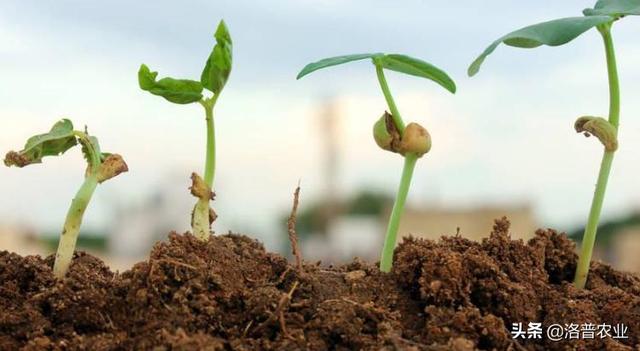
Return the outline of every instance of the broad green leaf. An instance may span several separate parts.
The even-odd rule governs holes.
[[[628,15],[640,15],[640,0],[598,0],[593,9],[586,9],[583,11],[584,15],[589,16],[607,15],[616,17]]]
[[[528,26],[510,33],[500,38],[487,47],[483,53],[475,59],[468,69],[468,76],[474,76],[479,70],[486,57],[490,54],[502,43],[510,46],[524,48],[534,48],[542,45],[555,46],[559,46],[568,43],[591,28],[614,20],[609,16],[591,16],[587,17],[572,17],[559,19]]]
[[[357,54],[340,56],[322,59],[322,60],[306,65],[299,73],[295,79],[299,79],[310,73],[315,71],[321,69],[342,64],[354,61],[383,56],[383,53],[367,53],[363,54]]]
[[[176,79],[165,77],[156,82],[157,72],[153,72],[144,64],[142,64],[139,70],[138,75],[139,84],[140,88],[155,95],[161,96],[171,102],[179,104],[186,104],[196,102],[202,99],[202,84],[196,81],[183,79]]]
[[[40,163],[43,157],[48,156],[57,156],[65,152],[77,144],[76,138],[74,134],[73,125],[71,121],[67,119],[63,119],[54,124],[48,133],[37,135],[29,138],[25,145],[23,150],[16,152],[13,151],[8,153],[4,161],[7,166],[13,166],[22,167],[36,163]]]
[[[396,54],[388,54],[379,58],[378,60],[384,68],[406,74],[429,79],[437,83],[452,93],[456,93],[456,86],[454,82],[445,72],[425,61],[404,55]]]
[[[224,21],[221,20],[215,33],[216,44],[213,49],[206,63],[201,75],[201,82],[202,86],[215,94],[219,93],[224,87],[230,74],[232,66],[232,41],[226,25]]]

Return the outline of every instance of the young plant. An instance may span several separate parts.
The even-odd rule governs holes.
[[[618,134],[620,107],[620,97],[617,67],[611,31],[614,22],[628,15],[640,15],[640,0],[598,0],[593,9],[585,9],[582,17],[573,17],[558,19],[529,26],[510,33],[494,41],[470,66],[468,70],[469,77],[475,75],[487,56],[493,52],[500,43],[519,48],[534,48],[542,45],[559,46],[568,43],[590,29],[595,28],[599,31],[603,39],[608,73],[610,106],[608,119],[600,117],[586,116],[578,118],[574,125],[576,132],[596,136],[604,146],[604,152],[594,195],[583,239],[581,251],[575,274],[574,283],[577,288],[584,288],[587,279],[592,252],[595,241],[598,224],[614,154],[618,147],[617,132]]]
[[[97,138],[89,135],[87,131],[80,131],[74,130],[72,122],[66,118],[55,123],[48,133],[37,135],[28,139],[23,149],[19,152],[11,151],[7,153],[4,162],[6,166],[24,167],[33,164],[41,163],[43,157],[60,155],[79,144],[81,148],[88,165],[85,174],[84,182],[73,199],[66,218],[58,246],[53,269],[54,275],[61,280],[65,276],[73,256],[79,231],[85,211],[98,184],[129,170],[120,155],[101,152]]]
[[[216,216],[208,202],[214,198],[213,187],[215,171],[215,124],[213,112],[216,103],[230,75],[232,64],[232,41],[224,21],[220,21],[214,36],[216,43],[206,62],[199,81],[184,79],[164,78],[156,80],[158,73],[151,71],[145,64],[141,65],[138,74],[139,85],[141,89],[162,97],[173,103],[182,104],[199,103],[204,108],[207,134],[206,153],[206,158],[204,170],[204,179],[194,172],[191,177],[192,181],[191,192],[198,199],[193,211],[191,221],[193,234],[202,240],[207,240],[211,232],[211,224]],[[203,97],[203,89],[207,89],[213,94],[209,97]]]
[[[444,71],[424,61],[404,55],[394,54],[370,53],[341,56],[328,58],[309,64],[298,74],[297,80],[316,70],[359,60],[370,59],[375,67],[380,86],[390,111],[383,114],[374,125],[373,134],[375,141],[382,149],[402,155],[405,159],[399,188],[390,217],[386,233],[380,261],[380,270],[387,273],[391,270],[394,249],[401,216],[403,212],[412,177],[417,160],[431,149],[431,138],[427,130],[417,123],[410,123],[406,126],[397,107],[389,88],[384,72],[385,69],[432,80],[452,93],[456,91],[455,83]]]

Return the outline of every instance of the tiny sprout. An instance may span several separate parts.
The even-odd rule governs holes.
[[[88,164],[85,174],[85,180],[73,199],[66,218],[58,246],[53,269],[54,274],[58,279],[63,279],[67,272],[72,259],[84,213],[98,184],[129,170],[121,155],[101,152],[97,138],[88,134],[86,130],[83,132],[74,130],[72,122],[66,118],[56,122],[48,133],[37,135],[28,139],[24,148],[20,152],[11,151],[7,153],[4,162],[6,166],[24,167],[33,164],[41,163],[43,157],[60,155],[80,143],[85,158]]]
[[[399,154],[404,157],[404,164],[400,184],[389,221],[380,260],[380,270],[387,273],[391,270],[395,245],[401,216],[403,212],[411,181],[417,160],[431,149],[431,139],[428,130],[416,123],[405,124],[396,105],[387,83],[384,73],[385,69],[432,80],[452,93],[456,91],[455,83],[444,71],[424,61],[404,55],[394,54],[373,53],[349,55],[328,58],[306,65],[298,75],[297,80],[317,70],[358,60],[370,59],[375,67],[381,89],[391,112],[385,112],[373,125],[373,136],[377,145],[384,150]]]
[[[604,152],[594,195],[583,239],[581,251],[574,278],[574,283],[577,288],[583,289],[586,283],[599,220],[614,154],[618,147],[618,132],[620,108],[620,94],[616,60],[611,31],[614,22],[628,15],[640,15],[640,0],[598,0],[593,9],[585,9],[582,17],[572,17],[559,19],[532,25],[512,32],[496,40],[469,66],[468,72],[469,76],[475,75],[479,70],[485,59],[489,55],[502,43],[510,46],[524,48],[534,48],[542,45],[559,46],[568,43],[590,29],[595,28],[599,31],[603,39],[606,57],[609,85],[609,94],[610,102],[608,119],[587,116],[578,118],[574,125],[576,132],[583,133],[587,136],[595,135],[604,146]]]
[[[193,211],[191,224],[194,235],[202,240],[208,240],[211,232],[211,225],[216,216],[214,211],[210,208],[209,203],[213,198],[213,186],[215,171],[215,126],[213,112],[216,103],[230,75],[232,64],[232,41],[224,20],[220,22],[214,35],[216,44],[206,62],[199,81],[184,79],[164,78],[156,80],[158,73],[150,70],[146,65],[142,64],[138,73],[138,79],[140,88],[153,94],[160,96],[173,103],[180,104],[188,104],[198,102],[205,110],[207,133],[207,139],[204,178],[192,173],[191,194],[198,199]],[[207,89],[212,93],[211,97],[203,97],[203,89]]]

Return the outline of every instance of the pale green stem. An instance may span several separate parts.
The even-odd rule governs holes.
[[[602,160],[595,191],[590,211],[582,242],[581,252],[577,266],[574,281],[575,286],[579,289],[584,288],[588,276],[592,254],[597,232],[599,219],[603,205],[607,184],[614,156],[614,151],[605,151]],[[616,129],[616,133],[619,124],[620,100],[619,84],[614,47],[610,31],[610,24],[599,29],[602,35],[605,47],[608,73],[610,102],[609,115],[609,121]]]
[[[215,174],[216,160],[215,131],[215,121],[213,115],[213,111],[218,95],[214,95],[210,100],[206,101],[203,105],[205,110],[207,129],[206,157],[204,179],[208,186],[212,188]]]
[[[85,179],[82,185],[74,198],[68,211],[58,246],[53,269],[54,275],[60,279],[64,278],[72,260],[75,248],[84,213],[98,184],[97,177],[95,174],[90,174]]]
[[[396,198],[390,217],[386,233],[380,261],[380,270],[383,272],[390,272],[392,265],[394,248],[395,248],[400,221],[410,186],[412,177],[418,157],[414,153],[410,153],[404,156],[404,164],[400,183]]]
[[[219,95],[217,94],[211,98],[200,102],[204,108],[206,117],[207,133],[206,154],[204,174],[204,181],[212,190],[215,176],[216,157],[215,136],[215,122],[213,114],[213,110],[216,102]],[[193,234],[201,240],[208,240],[211,230],[209,216],[209,199],[198,199],[193,212],[192,224]]]
[[[409,153],[404,156],[404,163],[402,175],[395,201],[389,220],[380,261],[380,270],[383,272],[389,272],[392,266],[394,249],[396,244],[398,231],[401,217],[404,211],[404,208],[415,166],[418,158],[415,154]],[[405,125],[391,93],[384,74],[383,67],[374,60],[374,64],[376,68],[377,77],[388,106],[391,112],[394,123],[401,137],[404,135]]]
[[[382,66],[374,61],[375,66],[378,79],[380,85],[389,108],[392,115],[393,120],[398,131],[402,138],[404,132],[405,126],[404,122],[396,105],[387,83]]]
[[[55,258],[53,270],[54,275],[59,279],[63,279],[67,272],[75,250],[76,244],[84,213],[98,184],[97,174],[101,163],[101,156],[98,150],[96,150],[88,135],[84,132],[74,131],[74,135],[79,139],[81,144],[88,150],[89,158],[89,166],[87,174],[83,183],[73,199],[67,214],[59,242]]]

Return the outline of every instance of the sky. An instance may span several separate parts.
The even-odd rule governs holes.
[[[205,133],[202,109],[199,105],[174,105],[138,89],[136,71],[143,61],[162,76],[197,79],[214,42],[213,33],[220,18],[226,21],[234,42],[234,68],[215,110],[218,152],[216,187],[217,232],[243,232],[272,244],[278,234],[279,216],[291,206],[291,194],[300,179],[302,186],[302,207],[322,195],[322,131],[317,119],[318,109],[329,96],[337,102],[341,118],[339,191],[345,197],[365,187],[393,193],[398,185],[402,161],[398,156],[378,150],[371,137],[371,126],[386,107],[370,64],[362,62],[319,72],[296,82],[295,75],[306,63],[328,56],[365,52],[401,53],[419,57],[449,72],[459,88],[455,96],[429,81],[388,73],[389,85],[406,120],[419,122],[431,132],[434,149],[418,163],[408,202],[415,206],[465,206],[531,203],[543,226],[569,230],[586,220],[601,156],[601,144],[575,134],[571,125],[581,115],[606,116],[608,105],[606,70],[602,40],[594,29],[564,47],[525,50],[501,46],[486,61],[479,74],[471,79],[466,76],[466,67],[490,42],[509,31],[545,20],[578,15],[591,1],[482,2],[474,1],[448,2],[425,0],[388,1],[374,0],[172,1],[134,2],[117,0],[106,2],[68,1],[0,2],[0,152],[21,148],[28,136],[46,131],[58,118],[67,117],[99,137],[103,149],[124,155],[131,172],[100,186],[84,219],[87,227],[102,228],[119,219],[112,211],[114,204],[141,204],[160,188],[186,189],[177,203],[191,202],[187,189],[189,172],[203,168]],[[68,203],[82,180],[84,165],[78,150],[24,170],[0,168],[0,222],[27,223],[43,231],[61,227]],[[639,18],[627,18],[614,26],[622,95],[620,142],[606,198],[604,216],[610,218],[640,207],[640,153],[640,84],[640,47],[637,40],[640,24]]]

